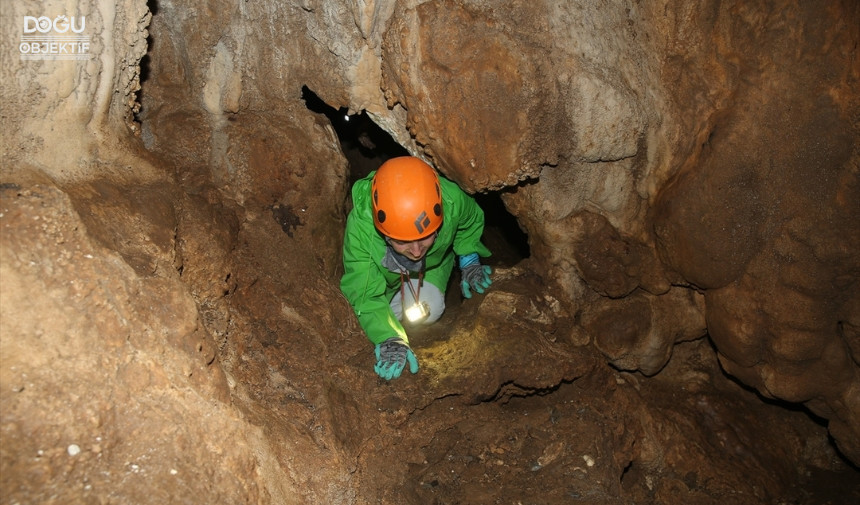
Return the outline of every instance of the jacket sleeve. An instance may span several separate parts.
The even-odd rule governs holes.
[[[368,338],[374,345],[393,337],[399,337],[408,342],[405,330],[391,309],[386,294],[386,281],[371,251],[373,236],[362,226],[361,219],[355,209],[348,216],[343,248],[344,274],[341,280],[341,290],[354,309],[358,319]]]
[[[456,255],[464,255],[475,253],[482,257],[487,257],[491,255],[491,251],[480,241],[484,230],[484,215],[483,211],[474,199],[455,184],[450,182],[442,191],[450,194],[457,217],[457,226],[454,237],[453,248]]]

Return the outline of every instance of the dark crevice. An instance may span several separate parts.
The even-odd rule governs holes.
[[[515,216],[510,213],[505,206],[501,196],[503,192],[491,192],[487,193],[474,195],[476,201],[485,213],[485,229],[483,241],[492,252],[493,256],[486,260],[487,264],[499,267],[511,267],[530,257],[530,249],[528,236],[520,226]]]
[[[537,396],[543,396],[551,394],[559,390],[562,386],[572,384],[574,380],[562,380],[557,384],[544,388],[524,386],[518,384],[514,381],[503,382],[493,394],[478,396],[476,399],[478,403],[496,402],[503,405],[508,403],[512,398],[523,398]]]
[[[150,73],[150,56],[148,52],[142,58],[139,64],[140,69],[139,80],[141,85],[148,80]],[[150,12],[153,17],[157,15],[159,11],[159,4],[158,0],[147,0],[146,4]],[[149,31],[146,39],[148,51],[152,49],[153,42],[151,32]],[[150,21],[150,26],[152,25],[152,21]]]
[[[344,155],[349,163],[350,173],[350,185],[369,174],[387,160],[394,157],[409,155],[408,151],[394,140],[387,132],[383,130],[364,112],[351,115],[346,107],[336,109],[328,104],[306,86],[302,87],[302,98],[310,111],[323,115],[328,119],[337,135]],[[483,239],[494,255],[485,261],[488,265],[501,267],[511,267],[530,256],[530,249],[527,235],[518,224],[516,217],[509,213],[501,199],[502,191],[473,195],[476,201],[485,213],[485,231]]]
[[[342,107],[337,109],[329,105],[306,86],[302,87],[302,97],[308,109],[315,113],[324,115],[329,121],[338,137],[342,151],[349,164],[350,174],[350,186],[356,181],[364,177],[377,168],[388,159],[395,157],[409,155],[408,151],[399,144],[385,131],[381,128],[363,111],[356,114],[349,114],[349,109]]]
[[[620,481],[623,483],[626,476],[633,466],[633,461],[630,461],[623,469],[620,477]]]
[[[141,86],[148,80],[150,73],[150,61],[151,59],[149,53],[146,53],[141,59],[139,65],[140,70],[139,77],[139,83]],[[151,38],[147,36],[147,44],[149,48],[151,45]]]
[[[133,110],[133,119],[136,123],[141,124],[142,120],[143,102],[142,97],[144,84],[149,80],[151,73],[151,58],[150,53],[153,48],[152,32],[148,29],[146,40],[147,53],[143,55],[138,65],[139,69],[138,82],[139,88],[135,101],[139,104],[137,110]],[[153,18],[158,13],[159,9],[158,0],[147,0],[147,6]],[[149,24],[152,25],[152,19]]]

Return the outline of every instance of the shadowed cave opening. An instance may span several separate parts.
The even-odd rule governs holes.
[[[308,87],[303,85],[302,97],[308,109],[315,113],[324,115],[330,122],[339,140],[343,153],[349,164],[349,186],[378,168],[383,163],[390,158],[409,155],[408,151],[399,144],[364,111],[352,115],[346,107],[336,109],[329,105]],[[511,267],[530,257],[530,249],[527,235],[520,226],[516,218],[507,210],[501,196],[503,192],[487,192],[472,195],[485,213],[485,221],[484,242],[494,254],[484,262],[493,267]]]

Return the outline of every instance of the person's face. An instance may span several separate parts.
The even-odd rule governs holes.
[[[423,258],[436,239],[438,233],[434,233],[425,238],[413,241],[401,241],[393,239],[388,239],[394,251],[406,257],[412,261],[417,261]]]

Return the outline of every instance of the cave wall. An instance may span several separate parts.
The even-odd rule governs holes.
[[[306,85],[332,106],[366,112],[412,153],[425,157],[469,191],[502,190],[503,201],[529,235],[532,257],[527,264],[572,323],[562,336],[578,345],[590,342],[617,368],[655,375],[665,366],[675,343],[710,335],[726,370],[764,395],[803,404],[830,421],[830,431],[847,457],[860,462],[858,238],[858,8],[853,2],[687,2],[577,4],[510,2],[503,10],[486,1],[374,2],[92,2],[20,2],[4,8],[3,34],[19,34],[22,17],[39,11],[85,14],[94,57],[84,62],[19,61],[16,37],[0,40],[0,98],[2,102],[2,374],[3,433],[2,488],[31,497],[30,475],[58,484],[57,500],[80,496],[85,485],[109,497],[113,487],[144,474],[121,498],[144,501],[165,475],[145,472],[157,466],[176,478],[170,496],[199,497],[216,480],[224,501],[354,503],[356,486],[349,483],[363,448],[348,435],[373,429],[365,407],[330,376],[368,392],[376,386],[366,375],[338,367],[339,358],[364,369],[365,343],[330,278],[337,275],[347,169],[331,125],[305,108],[300,89]],[[74,443],[106,473],[96,481],[67,450]],[[535,388],[567,378],[585,366],[571,360]],[[260,384],[271,387],[272,413],[258,407]],[[284,333],[302,343],[269,354]],[[322,470],[303,466],[321,453],[331,462]],[[266,327],[271,313],[282,314],[279,325]],[[51,351],[63,366],[45,367]],[[151,314],[152,305],[172,308]]]
[[[426,155],[470,191],[511,187],[504,200],[528,232],[536,267],[582,317],[571,338],[580,338],[582,329],[617,367],[657,373],[670,357],[673,343],[711,335],[726,370],[767,396],[802,403],[828,420],[842,450],[856,461],[858,456],[857,253],[858,239],[857,6],[850,4],[785,3],[684,5],[676,3],[597,6],[513,3],[502,10],[483,2],[427,2],[413,7],[400,4],[383,40],[383,87],[389,106],[408,109],[407,124]]]
[[[132,119],[138,108],[139,72],[137,64],[148,49],[146,28],[152,16],[145,2],[135,1],[106,2],[26,1],[4,4],[1,24],[4,35],[1,42],[0,97],[3,103],[4,119],[1,128],[4,147],[3,168],[6,173],[13,171],[44,175],[54,180],[69,181],[98,172],[129,180],[145,180],[156,177],[157,171],[143,158],[133,135],[138,126]],[[81,27],[83,17],[83,36],[89,37],[89,48],[82,53],[84,60],[22,60],[19,45],[23,41],[25,16],[55,18],[62,15],[72,19],[72,27]],[[106,160],[100,167],[94,159]],[[49,36],[59,35],[51,29]]]
[[[222,296],[232,285],[224,257],[237,227],[235,215],[221,203],[181,191],[168,164],[149,155],[140,141],[139,104],[140,61],[149,49],[147,39],[151,13],[146,1],[109,2],[28,1],[3,4],[0,81],[2,157],[0,164],[0,336],[0,437],[0,485],[4,499],[22,503],[165,503],[213,496],[212,503],[295,503],[298,492],[280,469],[273,473],[259,468],[281,468],[264,431],[243,417],[231,400],[230,381],[219,360],[213,320],[212,292]],[[25,60],[18,57],[25,16],[60,16],[82,18],[90,44],[84,60]],[[208,251],[208,258],[194,257],[199,248]]]
[[[192,152],[195,160],[208,159],[215,182],[260,177],[247,187],[271,187],[270,160],[256,166],[240,146],[271,134],[272,120],[259,132],[263,110],[294,111],[299,87],[305,84],[331,105],[366,112],[413,153],[424,156],[468,191],[504,190],[503,200],[529,234],[533,265],[576,317],[570,339],[590,339],[618,367],[654,375],[667,363],[674,343],[711,335],[726,369],[767,396],[803,403],[829,420],[844,452],[858,459],[857,283],[857,121],[857,7],[851,3],[764,2],[751,7],[740,3],[574,4],[511,2],[502,10],[489,1],[448,2],[370,2],[359,6],[310,1],[268,12],[263,5],[220,10],[199,38],[181,37],[209,7],[179,8],[168,1],[159,4],[165,23],[154,39],[173,48],[156,52],[165,68],[143,100],[153,112],[144,112],[144,143],[167,156]],[[187,150],[168,109],[182,103],[186,114],[210,141]],[[195,101],[171,100],[170,89]],[[313,55],[314,65],[298,55]],[[241,126],[251,116],[254,126]]]
[[[857,7],[846,17],[835,7],[805,3],[790,11],[767,10],[763,18],[738,8],[739,20],[729,25],[732,44],[722,49],[737,69],[737,82],[731,102],[713,114],[707,138],[657,197],[654,222],[660,256],[680,277],[704,291],[708,328],[725,370],[768,397],[803,403],[815,413],[830,420],[829,429],[847,455],[857,460],[857,418],[860,407],[858,392],[858,249],[860,238],[858,195],[858,164],[857,81],[856,30],[844,22],[856,18]],[[754,40],[762,53],[740,55]],[[747,30],[754,26],[755,39]]]

